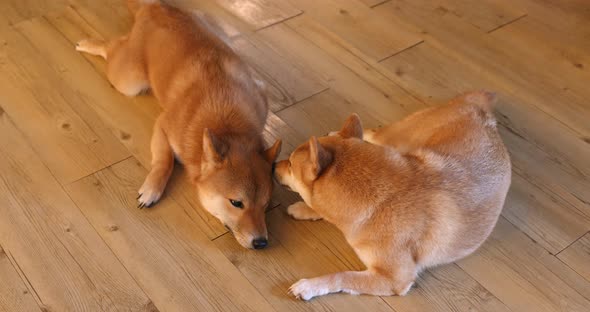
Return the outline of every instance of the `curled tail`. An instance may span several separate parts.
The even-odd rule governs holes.
[[[481,91],[476,91],[467,93],[463,95],[465,102],[476,105],[483,110],[488,113],[492,113],[497,99],[496,93],[484,90],[479,90]]]
[[[136,13],[141,7],[142,6],[146,4],[156,3],[160,3],[160,1],[158,0],[127,0],[127,3],[128,9],[132,15],[135,15]]]

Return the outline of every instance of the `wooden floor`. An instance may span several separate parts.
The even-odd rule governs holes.
[[[242,249],[225,229],[199,207],[181,168],[177,168],[163,200],[151,209],[138,210],[135,197],[150,164],[149,140],[158,105],[150,95],[130,99],[116,92],[106,80],[103,60],[75,52],[73,43],[85,37],[111,38],[126,32],[132,21],[123,0],[1,0],[0,7],[0,311],[11,311],[495,311],[590,311],[590,4],[585,0],[209,0],[176,0],[177,6],[202,10],[220,22],[237,52],[247,59],[267,83],[272,104],[266,134],[270,142],[277,137],[284,139],[283,156],[310,136],[338,128],[348,114],[358,112],[367,127],[388,123],[424,107],[436,105],[464,91],[482,88],[498,91],[500,98],[497,111],[502,136],[510,151],[514,168],[512,186],[502,215],[493,234],[479,251],[462,261],[426,271],[406,298],[332,295],[303,303],[287,296],[288,285],[301,278],[363,267],[337,229],[324,222],[296,222],[285,215],[284,208],[298,198],[277,188],[268,217],[270,248],[259,252]]]

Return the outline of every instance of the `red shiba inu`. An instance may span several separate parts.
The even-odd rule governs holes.
[[[331,136],[311,139],[297,148],[288,159],[277,163],[275,174],[277,181],[300,194],[303,200],[288,207],[287,212],[296,219],[314,220],[323,218],[340,229],[367,269],[359,272],[343,272],[299,281],[290,287],[290,293],[303,300],[335,292],[380,295],[406,295],[421,269],[455,261],[468,255],[478,248],[490,234],[501,212],[511,180],[511,166],[509,156],[496,128],[496,122],[490,110],[494,95],[487,92],[475,92],[458,97],[446,105],[417,112],[401,121],[382,128],[363,131],[359,117],[352,114],[340,131]]]
[[[152,168],[139,191],[139,208],[148,207],[159,200],[164,190],[173,168],[175,155],[184,165],[191,181],[197,189],[202,206],[232,230],[238,242],[245,247],[258,249],[267,246],[267,232],[264,215],[265,209],[270,200],[272,188],[271,167],[280,150],[281,142],[277,141],[272,147],[264,151],[262,134],[268,111],[268,105],[265,96],[252,76],[250,68],[219,38],[202,22],[190,15],[158,1],[128,1],[128,7],[136,20],[129,34],[108,42],[97,40],[82,40],[77,45],[77,50],[101,56],[107,60],[107,76],[112,85],[124,95],[134,96],[149,88],[161,104],[162,111],[155,124],[151,142]]]

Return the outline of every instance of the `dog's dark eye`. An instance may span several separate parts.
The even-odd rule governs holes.
[[[230,199],[231,200],[229,200],[232,205],[237,208],[243,208],[243,204],[242,201],[238,201]]]

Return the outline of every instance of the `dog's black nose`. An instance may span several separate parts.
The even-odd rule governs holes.
[[[257,238],[253,240],[252,243],[254,249],[261,249],[265,248],[268,244],[268,242],[266,238]]]

